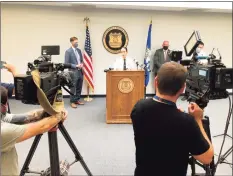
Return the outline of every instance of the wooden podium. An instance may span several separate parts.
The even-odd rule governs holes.
[[[130,114],[133,108],[137,101],[143,98],[144,98],[144,90],[145,74],[144,70],[139,70],[135,71],[108,71],[106,77],[107,75],[106,82],[107,80],[106,87],[106,123],[132,123],[131,121]]]

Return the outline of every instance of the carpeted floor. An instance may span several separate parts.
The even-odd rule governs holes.
[[[68,119],[64,123],[67,130],[77,147],[83,158],[93,175],[133,175],[135,166],[135,150],[132,125],[128,124],[105,124],[105,106],[106,108],[105,98],[95,98],[92,102],[88,102],[85,106],[80,106],[76,109],[72,109],[68,104],[69,100],[65,98],[66,105],[69,115]],[[229,105],[227,99],[225,100],[221,100],[211,101],[205,111],[205,114],[210,117],[211,129],[212,136],[223,133]],[[49,166],[49,160],[48,139],[47,134],[44,133],[30,165],[30,169],[39,171],[44,170]],[[58,137],[60,156],[60,160],[67,159],[70,163],[75,159],[71,150],[59,131]],[[16,145],[17,147],[19,158],[20,169],[25,160],[33,140],[32,139]],[[13,113],[21,113],[33,109],[38,108],[38,106],[29,105],[25,105],[18,101],[14,100],[10,100],[10,106]],[[70,170],[69,175],[87,175],[79,162],[73,165]],[[217,170],[217,175],[232,175],[232,168],[225,164],[220,164]],[[216,155],[218,154],[221,146],[222,138],[223,137],[213,138],[213,141]],[[232,140],[228,137],[224,147],[224,151],[232,145]],[[185,110],[187,106],[187,102],[179,101],[177,104]],[[232,135],[232,123],[227,133]],[[227,159],[230,163],[232,160],[232,154]],[[202,168],[197,168],[197,172],[202,172]],[[188,172],[190,174],[190,168]]]

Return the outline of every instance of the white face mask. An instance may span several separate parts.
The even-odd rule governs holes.
[[[197,54],[201,52],[201,48],[197,47],[199,48],[196,48],[196,52]]]

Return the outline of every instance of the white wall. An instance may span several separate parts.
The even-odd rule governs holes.
[[[65,50],[70,47],[69,38],[76,35],[79,39],[79,48],[84,49],[85,31],[85,26],[83,22],[84,17],[88,16],[91,20],[90,27],[91,41],[93,52],[95,94],[106,94],[106,79],[103,70],[111,65],[118,56],[107,52],[103,46],[102,41],[102,37],[105,30],[109,27],[116,25],[123,27],[127,32],[129,36],[129,43],[128,48],[130,56],[138,60],[142,63],[145,52],[145,48],[149,22],[152,16],[153,23],[152,34],[152,44],[153,52],[160,47],[163,40],[170,40],[171,49],[182,49],[191,34],[193,30],[199,30],[202,38],[205,44],[206,52],[211,52],[212,47],[219,48],[223,58],[223,62],[229,67],[232,67],[232,14],[214,13],[160,12],[153,11],[98,9],[76,9],[64,7],[57,8],[53,7],[9,5],[2,5],[1,18],[1,59],[11,63],[15,64],[20,73],[24,73],[27,67],[27,63],[31,62],[39,56],[41,45],[60,45],[61,51],[60,56],[53,56],[53,62],[63,62]],[[5,71],[1,76],[3,82],[13,82],[11,75]],[[151,79],[146,93],[153,93],[153,79]],[[83,94],[86,94],[86,84],[84,84]]]

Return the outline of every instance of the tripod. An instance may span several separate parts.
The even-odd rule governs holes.
[[[231,154],[233,150],[233,146],[232,146],[220,157],[219,161],[220,162],[216,164],[220,164],[223,163],[228,164],[233,166],[233,164],[228,162],[225,162],[226,158]]]
[[[230,123],[232,112],[233,106],[232,108],[231,98],[229,97],[228,96],[229,100],[229,108],[228,117],[227,117],[225,129],[223,134],[220,135],[216,135],[218,136],[222,136],[223,135],[223,140],[220,151],[219,155],[218,160],[215,167],[217,168],[218,164],[222,164],[223,163],[231,165],[233,165],[232,163],[225,162],[226,158],[231,154],[233,150],[233,146],[231,146],[222,156],[222,152],[226,137],[227,135],[229,138],[229,135],[227,134]],[[231,138],[232,140],[232,137]],[[216,173],[216,170],[215,171]]]
[[[216,169],[215,170],[214,157],[213,158],[210,164],[206,165],[202,164],[197,161],[196,161],[194,157],[190,157],[189,159],[189,163],[191,166],[191,172],[192,170],[191,176],[199,176],[199,174],[196,174],[195,164],[196,165],[197,165],[201,167],[205,170],[205,176],[214,176],[214,173]],[[204,116],[204,118],[202,120],[203,126],[206,133],[210,141],[212,142],[211,139],[211,135],[209,126],[210,126],[209,118],[208,116]]]
[[[59,154],[58,151],[57,131],[57,130],[56,126],[54,128],[49,131],[48,134],[49,145],[50,161],[51,172],[51,176],[60,176]],[[65,139],[69,145],[75,155],[75,160],[72,164],[79,161],[83,167],[86,172],[88,176],[93,176],[83,159],[75,145],[64,126],[61,121],[58,125],[58,127],[62,134]],[[27,173],[36,173],[29,170],[29,165],[35,152],[41,138],[43,134],[41,134],[36,136],[30,149],[24,164],[20,173],[20,176],[24,176]],[[61,86],[57,86],[57,87],[52,90],[55,91],[61,90]],[[47,113],[43,113],[45,114],[42,114],[42,118],[48,116]],[[66,91],[72,95],[72,93],[64,87],[62,86]],[[51,98],[54,99],[55,95],[54,93]]]
[[[224,136],[224,134],[221,134],[217,135],[213,136],[213,137],[217,137]],[[226,136],[232,139],[233,139],[232,136],[231,136],[227,134],[226,135]]]
[[[231,136],[227,134],[228,128],[230,124],[230,122],[231,116],[230,116],[232,109],[229,109],[229,112],[228,117],[226,123],[226,127],[224,133],[222,134],[216,135],[212,137],[215,137],[226,136],[232,139],[233,139],[232,136]],[[229,96],[229,100],[230,106],[231,108],[231,100]]]

